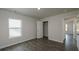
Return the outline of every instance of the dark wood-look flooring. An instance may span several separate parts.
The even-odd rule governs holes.
[[[18,44],[5,48],[0,50],[1,51],[64,51],[64,44],[53,41],[45,39],[35,39],[31,40]]]

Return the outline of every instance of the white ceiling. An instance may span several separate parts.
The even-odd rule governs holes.
[[[6,10],[13,11],[24,15],[33,17],[41,19],[49,16],[52,16],[64,13],[74,11],[79,10],[79,9],[75,8],[42,8],[39,10],[36,8],[3,8]]]

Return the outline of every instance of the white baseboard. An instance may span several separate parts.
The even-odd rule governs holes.
[[[54,41],[61,43],[65,43],[63,41],[53,40],[49,39],[49,40]]]
[[[27,41],[29,40],[24,40],[22,41],[11,44],[3,46],[0,46],[0,50],[1,49],[14,45]],[[30,40],[32,40],[31,38]],[[35,39],[35,38],[34,37],[34,39]]]

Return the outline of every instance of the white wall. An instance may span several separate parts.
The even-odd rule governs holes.
[[[37,21],[37,38],[42,38],[43,36],[43,25],[42,21],[38,20],[40,21]]]
[[[40,20],[44,21],[48,21],[48,37],[51,41],[52,40],[60,42],[63,42],[64,38],[64,19],[69,17],[74,16],[79,14],[79,11],[74,11],[76,12],[72,12],[58,15],[54,16],[52,16],[48,17]]]
[[[36,28],[37,22],[36,24],[37,21],[38,20],[30,17],[20,15],[16,13],[15,15],[15,13],[6,11],[0,10],[0,48],[6,47],[10,45],[11,45],[25,41],[36,38],[37,31],[36,33],[37,27]],[[21,37],[17,37],[15,38],[9,39],[9,34],[8,23],[8,19],[11,18],[15,19],[13,18],[22,20],[22,36]]]

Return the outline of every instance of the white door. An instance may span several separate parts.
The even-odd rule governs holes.
[[[43,25],[42,21],[38,20],[40,21],[37,21],[37,38],[43,38]]]

